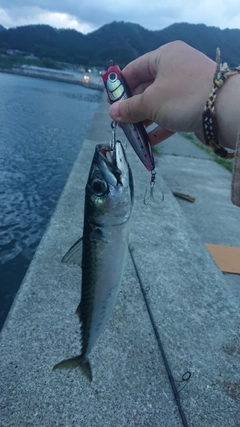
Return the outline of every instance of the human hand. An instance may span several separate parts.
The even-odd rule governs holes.
[[[118,122],[135,123],[143,120],[146,127],[155,122],[158,126],[148,134],[152,146],[164,140],[177,131],[194,132],[203,143],[202,122],[202,113],[209,94],[213,85],[213,78],[217,64],[199,51],[180,41],[176,41],[162,46],[158,49],[142,56],[127,65],[122,72],[134,96],[126,100],[116,102],[109,108],[110,117]]]

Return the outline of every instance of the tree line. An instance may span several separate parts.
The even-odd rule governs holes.
[[[213,59],[215,59],[216,48],[220,47],[223,60],[228,62],[231,67],[240,64],[240,30],[236,29],[221,29],[200,24],[177,23],[158,31],[150,31],[137,24],[116,21],[105,25],[93,32],[86,35],[71,29],[56,29],[46,25],[31,25],[14,28],[6,29],[0,26],[0,53],[4,54],[10,49],[22,51],[36,55],[39,59],[50,59],[54,61],[58,61],[89,66],[96,65],[107,67],[110,59],[122,67],[135,58],[168,42],[176,40],[182,40],[206,54]]]

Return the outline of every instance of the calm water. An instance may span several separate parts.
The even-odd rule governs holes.
[[[4,321],[23,278],[57,202],[64,185],[79,151],[83,140],[99,102],[101,93],[87,88],[62,83],[5,74],[0,73],[0,226],[0,329]]]

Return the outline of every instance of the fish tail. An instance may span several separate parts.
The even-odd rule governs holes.
[[[63,369],[80,368],[82,371],[91,382],[92,380],[92,372],[90,363],[88,359],[87,358],[83,358],[80,354],[80,356],[73,357],[69,359],[64,360],[60,362],[53,367],[53,370],[58,369]]]

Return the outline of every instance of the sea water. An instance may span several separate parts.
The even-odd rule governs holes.
[[[4,322],[15,296],[55,207],[61,192],[73,165],[102,94],[96,91],[81,86],[7,74],[0,73],[0,329]]]

